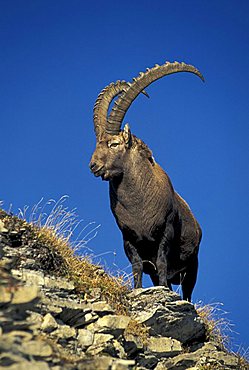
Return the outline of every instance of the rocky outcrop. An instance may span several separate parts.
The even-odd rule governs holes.
[[[243,369],[237,357],[228,353],[216,343],[207,340],[205,326],[192,304],[181,300],[177,294],[163,287],[132,290],[127,296],[128,306],[126,314],[117,314],[113,306],[97,294],[90,297],[76,289],[75,283],[56,273],[64,259],[53,251],[49,254],[50,260],[44,260],[44,264],[55,266],[49,273],[43,269],[40,256],[46,245],[35,246],[35,241],[31,242],[24,237],[25,231],[18,223],[18,219],[14,218],[11,227],[5,223],[5,213],[0,214],[0,302],[0,369],[13,370],[46,370],[50,369],[57,370],[63,369],[74,370],[110,370],[143,369],[170,370]]]

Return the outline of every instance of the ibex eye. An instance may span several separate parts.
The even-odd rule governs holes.
[[[112,149],[113,148],[117,147],[117,146],[121,143],[117,142],[114,142],[109,145]]]

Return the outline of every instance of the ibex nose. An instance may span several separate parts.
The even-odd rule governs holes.
[[[91,171],[96,165],[96,163],[91,161],[89,164],[89,167]]]

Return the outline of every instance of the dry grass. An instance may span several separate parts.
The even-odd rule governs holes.
[[[225,349],[229,347],[231,338],[231,334],[234,333],[233,324],[229,321],[227,317],[226,318],[227,312],[223,308],[223,304],[219,303],[207,304],[205,305],[200,302],[195,305],[198,314],[204,322],[206,329],[206,335],[208,340],[214,341],[220,345],[220,347]]]
[[[231,348],[231,342],[234,334],[238,334],[232,329],[234,325],[230,322],[226,316],[228,314],[223,308],[223,303],[216,303],[204,305],[200,303],[195,305],[198,314],[204,322],[206,329],[207,340],[213,341],[219,345],[221,349],[227,352],[232,354],[238,358],[238,370],[249,370],[249,355],[248,350],[244,350],[241,348],[235,353]],[[199,370],[218,370],[223,369],[221,365],[209,365],[203,365]]]
[[[128,335],[132,335],[139,338],[144,346],[146,346],[148,343],[149,333],[149,329],[146,325],[138,323],[136,320],[131,319],[129,323],[127,329],[126,327],[125,334]]]
[[[56,273],[73,281],[78,292],[84,295],[85,298],[100,297],[112,305],[117,313],[123,314],[127,313],[127,297],[130,287],[130,281],[127,281],[123,275],[117,276],[108,274],[100,265],[91,263],[90,251],[87,245],[95,236],[98,228],[94,223],[90,223],[79,232],[76,238],[72,242],[72,237],[76,232],[76,230],[83,222],[78,220],[75,210],[69,210],[65,205],[66,197],[62,197],[58,202],[50,201],[43,205],[41,201],[31,209],[24,207],[24,210],[19,210],[19,217],[6,215],[5,220],[9,228],[12,223],[12,230],[26,230],[27,238],[30,238],[37,246],[44,246],[51,251],[53,257],[58,259],[57,265],[59,265]],[[84,255],[78,255],[79,251],[85,251]]]
[[[61,255],[65,263],[65,270],[62,274],[73,280],[77,287],[78,291],[82,292],[86,295],[98,294],[98,291],[109,302],[115,302],[116,305],[120,305],[120,303],[125,294],[128,293],[128,288],[121,276],[119,277],[111,276],[104,271],[101,266],[93,264],[89,256],[85,255],[83,257],[76,255],[68,240],[57,234],[54,230],[45,226],[38,229],[38,235],[37,233],[38,240],[42,243],[47,243]]]
[[[249,348],[245,349],[242,347],[241,346],[237,352],[232,352],[238,359],[239,370],[249,370]]]

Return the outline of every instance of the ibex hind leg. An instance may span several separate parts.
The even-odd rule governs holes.
[[[185,272],[182,277],[182,281],[181,284],[182,288],[183,300],[187,300],[187,301],[191,302],[192,293],[196,282],[197,277],[198,265],[198,257],[196,256],[194,256],[187,268]]]
[[[154,286],[158,286],[159,284],[159,277],[157,273],[150,273],[150,277]]]
[[[150,277],[152,281],[154,286],[159,286],[159,278],[158,274],[150,274]],[[171,283],[168,279],[167,281],[167,285],[168,287],[171,291],[173,290],[172,287]]]

